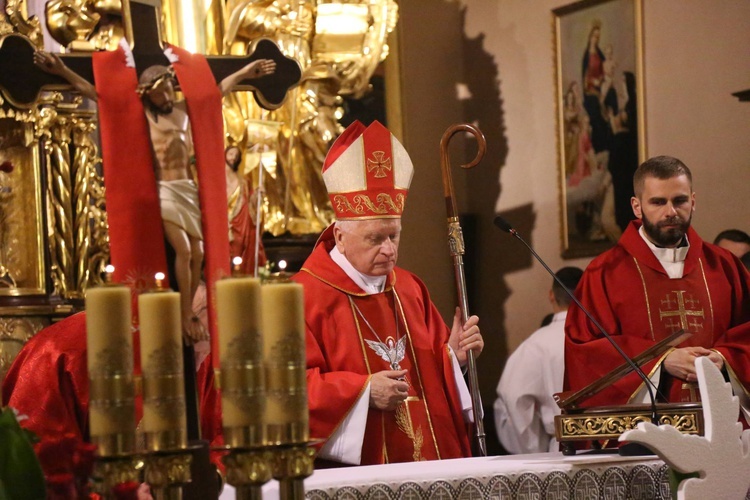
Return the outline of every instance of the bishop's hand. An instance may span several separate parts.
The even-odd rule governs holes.
[[[470,317],[465,324],[461,325],[461,312],[459,307],[457,307],[454,316],[450,337],[448,343],[455,353],[460,365],[463,366],[467,363],[469,349],[474,352],[475,357],[478,357],[482,351],[484,346],[484,342],[478,326],[479,317],[475,315]]]
[[[370,381],[370,398],[369,407],[383,410],[392,411],[407,398],[409,386],[407,382],[402,379],[407,373],[407,370],[385,370],[372,374]]]

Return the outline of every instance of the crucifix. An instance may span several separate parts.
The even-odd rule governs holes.
[[[252,45],[253,52],[246,57],[223,56],[206,56],[206,62],[215,81],[220,82],[257,59],[271,59],[276,63],[274,72],[252,81],[241,81],[233,90],[252,90],[257,102],[266,109],[275,109],[281,105],[288,90],[299,82],[301,75],[299,64],[294,60],[283,55],[274,42],[260,39]],[[2,42],[0,49],[0,88],[13,104],[22,107],[29,107],[37,100],[42,89],[67,89],[71,86],[63,78],[45,72],[33,64],[35,48],[28,39],[17,35],[9,35]],[[159,25],[158,0],[123,0],[124,21],[137,76],[141,77],[148,69],[157,66],[170,66],[170,59],[166,56],[160,35]],[[193,347],[186,347],[184,355],[188,423],[187,436],[189,440],[200,439],[200,433]],[[105,131],[105,109],[99,100],[103,151],[105,158],[105,173],[112,163],[107,160],[107,155],[132,159],[134,166],[142,167],[144,158],[150,163],[151,154],[137,156],[134,138],[124,131],[116,153],[107,152],[105,135],[111,138],[113,130]],[[101,87],[112,83],[110,72],[96,73],[95,57],[90,54],[67,54],[59,56],[68,68],[91,84],[96,78]],[[112,209],[110,213],[110,236],[113,236],[114,219],[129,218],[145,225],[148,221],[135,219],[139,214],[158,219],[158,196],[156,210],[145,210],[140,205],[130,212],[118,212],[109,196],[115,190],[111,188],[108,192],[108,209]],[[130,196],[115,180],[111,186],[118,185],[118,197]],[[112,256],[114,261],[116,245],[118,253],[122,250],[112,237]],[[201,177],[201,191],[208,188],[210,179]],[[132,176],[136,168],[121,170],[119,175]],[[200,179],[201,156],[196,143],[196,154]],[[183,80],[183,92],[187,95],[187,90],[194,82]],[[216,235],[227,237],[225,226]],[[130,237],[139,245],[145,244],[136,237]],[[187,53],[180,63],[191,59]],[[127,94],[131,98],[136,94],[130,90]],[[226,205],[220,209],[226,217]],[[220,121],[213,129],[221,129]],[[217,142],[222,143],[221,131]],[[211,233],[204,227],[206,237]],[[223,168],[223,154],[220,159]],[[211,272],[207,264],[207,273]]]
[[[276,44],[269,39],[261,39],[255,45],[252,53],[244,57],[232,56],[205,56],[217,82],[255,60],[260,59],[273,59],[276,63],[276,71],[251,85],[247,80],[239,82],[233,90],[252,90],[259,104],[266,109],[276,109],[281,105],[288,91],[300,81],[301,71],[299,64],[294,59],[284,56]],[[16,106],[28,107],[35,102],[43,88],[65,90],[71,87],[62,77],[49,74],[36,67],[33,62],[33,53],[36,49],[28,39],[19,35],[8,35],[0,47],[0,87]],[[159,0],[122,0],[126,36],[130,41],[138,75],[152,65],[169,65],[160,35]],[[91,54],[74,53],[59,56],[70,69],[90,82],[94,82]]]

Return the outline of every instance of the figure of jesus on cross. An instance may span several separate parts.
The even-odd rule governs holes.
[[[175,99],[175,78],[171,66],[153,65],[144,70],[139,79],[138,92],[142,99],[147,117],[165,236],[175,253],[174,273],[181,296],[181,307],[184,338],[188,345],[209,338],[208,333],[192,309],[192,301],[200,281],[204,252],[198,189],[191,171],[191,161],[193,154],[193,142],[185,101]],[[67,67],[57,55],[40,51],[34,53],[34,63],[45,71],[63,78],[84,96],[96,101],[98,97],[94,85]],[[276,63],[270,59],[257,59],[221,80],[218,85],[223,97],[241,80],[260,78],[275,71]]]

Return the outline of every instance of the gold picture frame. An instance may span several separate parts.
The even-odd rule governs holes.
[[[45,295],[47,285],[45,273],[43,203],[43,186],[41,177],[38,153],[33,146],[34,142],[32,124],[9,116],[4,109],[0,109],[0,161],[6,161],[14,167],[8,172],[0,172],[0,299],[5,296]]]
[[[632,196],[632,174],[646,156],[644,114],[643,27],[642,0],[584,0],[553,10],[556,81],[557,131],[562,241],[562,257],[567,258],[594,256],[613,246],[633,216],[629,201]]]

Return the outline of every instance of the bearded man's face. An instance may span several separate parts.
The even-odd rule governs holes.
[[[683,174],[667,179],[661,179],[649,176],[645,178],[642,192],[632,199],[631,203],[635,214],[643,223],[643,227],[647,237],[656,245],[662,247],[676,247],[681,243],[687,231],[690,226],[695,205],[695,198],[689,178]]]

